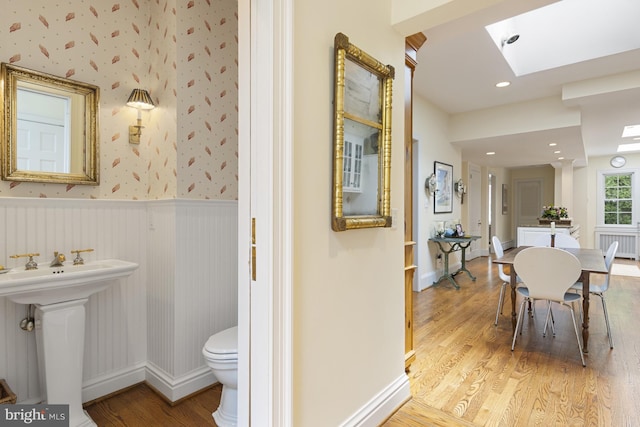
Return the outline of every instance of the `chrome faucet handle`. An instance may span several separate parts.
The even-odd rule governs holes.
[[[40,256],[40,254],[38,253],[29,253],[25,254],[20,254],[12,255],[9,257],[15,259],[23,257],[28,257],[29,259],[25,265],[25,270],[30,270],[37,269],[38,264],[33,260],[34,255],[35,256]]]
[[[93,249],[83,249],[81,250],[72,250],[71,253],[75,253],[77,255],[76,256],[73,261],[73,265],[83,265],[84,263],[84,259],[79,255],[83,252],[91,252],[95,250]]]

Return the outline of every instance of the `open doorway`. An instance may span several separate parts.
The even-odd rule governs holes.
[[[488,221],[488,227],[489,245],[490,253],[494,253],[491,241],[491,239],[495,233],[496,215],[496,176],[489,172],[488,179],[488,215],[487,213]]]

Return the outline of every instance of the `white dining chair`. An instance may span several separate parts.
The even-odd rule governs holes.
[[[554,240],[554,246],[558,248],[580,248],[580,244],[578,240],[567,234],[561,233],[556,233]],[[533,242],[533,246],[538,246],[551,247],[551,234],[544,233],[537,237]],[[550,311],[551,327],[555,336],[554,323],[553,313],[554,312]],[[546,335],[546,323],[544,333]]]
[[[500,314],[502,314],[503,307],[506,287],[510,285],[510,276],[505,273],[503,264],[498,264],[498,276],[502,281],[499,299],[496,314],[494,325],[497,326]],[[492,244],[494,252],[497,258],[501,258],[504,254],[504,250],[500,240],[497,236],[492,236]],[[520,277],[517,277],[517,283],[521,283]]]
[[[517,336],[521,331],[525,302],[533,300],[548,300],[549,306],[545,321],[545,329],[551,314],[551,303],[553,302],[566,307],[570,310],[582,364],[586,367],[574,311],[571,303],[581,299],[581,295],[568,291],[576,282],[580,275],[582,270],[580,262],[573,254],[558,248],[546,247],[531,247],[523,250],[514,257],[514,267],[525,285],[516,289],[519,294],[523,296],[518,315],[512,343],[512,351],[514,350]]]
[[[618,249],[619,243],[618,241],[612,242],[607,250],[605,257],[605,262],[608,272],[602,284],[594,284],[590,282],[589,289],[590,294],[599,296],[601,300],[605,319],[610,348],[614,348],[610,325],[609,317],[604,294],[609,288],[610,279],[613,262]],[[576,282],[571,289],[578,290],[582,293],[583,289],[583,282]]]
[[[578,240],[568,234],[560,233],[555,234],[555,240],[554,245],[558,248],[580,248],[580,244]],[[544,246],[548,247],[551,246],[551,235],[546,233],[537,236],[533,243],[533,246]]]

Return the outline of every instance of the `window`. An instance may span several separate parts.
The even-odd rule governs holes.
[[[621,174],[604,174],[604,225],[632,225],[633,212],[632,193],[633,195],[632,176],[631,172]]]
[[[615,228],[619,229],[634,228],[639,227],[640,217],[640,169],[632,168],[622,170],[618,169],[599,170],[597,173],[597,215],[596,227]]]

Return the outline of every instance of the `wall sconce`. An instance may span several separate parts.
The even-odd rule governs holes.
[[[454,185],[454,190],[456,193],[461,199],[461,204],[463,204],[464,196],[465,193],[466,195],[467,189],[461,177]]]
[[[430,195],[435,193],[436,191],[436,177],[435,173],[432,173],[427,179],[425,182],[425,189],[427,190]]]
[[[150,110],[156,107],[155,106],[148,92],[142,89],[133,89],[126,104],[127,106],[138,109],[137,124],[129,126],[129,144],[140,144],[141,130],[143,128],[141,120],[141,110]]]

